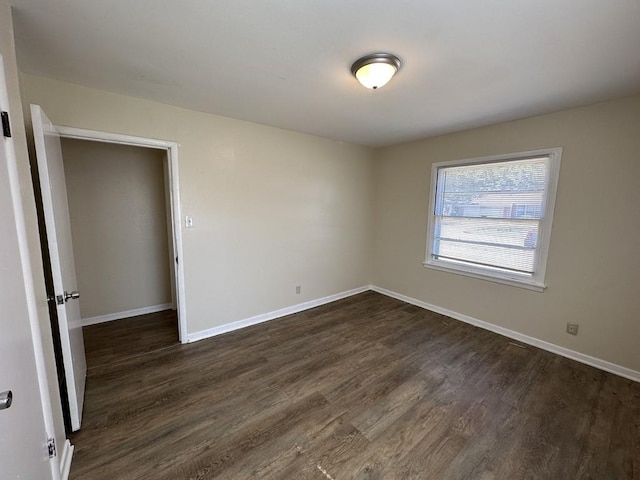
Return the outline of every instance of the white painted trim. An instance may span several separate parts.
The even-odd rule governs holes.
[[[69,477],[71,466],[74,449],[74,447],[67,438],[64,444],[60,458],[59,468],[60,472],[60,476],[61,480],[67,480]]]
[[[112,321],[136,316],[159,312],[172,309],[172,303],[166,303],[152,306],[139,308],[130,310],[108,314],[85,318],[81,320],[81,324],[83,327]]]
[[[230,332],[261,323],[306,310],[332,302],[370,290],[372,286],[368,285],[339,293],[274,311],[212,328],[192,333],[188,335],[188,341],[193,342]]]
[[[435,305],[392,291],[372,285],[371,290],[382,294],[455,319],[493,332],[507,337],[542,349],[620,376],[640,383],[640,372],[594,357],[575,351],[499,326]]]
[[[92,141],[110,143],[114,143],[133,146],[144,146],[150,148],[154,148],[166,150],[176,144],[175,142],[163,140],[147,138],[115,133],[91,130],[67,126],[54,125],[61,137]]]
[[[176,296],[177,310],[179,321],[179,339],[181,343],[188,343],[188,333],[186,307],[186,297],[184,271],[184,257],[182,235],[182,219],[180,201],[179,174],[178,163],[178,144],[174,142],[168,149],[168,161],[169,179],[171,186],[170,190],[171,212],[173,223],[174,247],[174,253],[178,259],[175,270],[176,280]]]
[[[454,274],[453,273],[473,278],[491,281],[496,283],[523,288],[539,292],[543,292],[546,287],[544,284],[539,284],[527,281],[514,280],[506,277],[504,278],[488,275],[480,271],[476,272],[471,271],[470,267],[457,267],[455,264],[444,266],[438,263],[428,262],[423,262],[423,267]]]
[[[176,298],[178,317],[180,343],[188,343],[188,332],[186,312],[186,299],[184,273],[184,258],[182,236],[182,222],[180,202],[178,163],[178,146],[176,142],[86,129],[56,125],[55,127],[61,137],[100,142],[159,149],[167,151],[173,236],[174,242],[174,252],[178,259],[175,270]]]

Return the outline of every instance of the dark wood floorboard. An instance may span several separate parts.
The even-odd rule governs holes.
[[[168,341],[151,322],[120,321],[104,327],[86,329],[87,353],[91,367],[88,375],[83,428],[71,437],[76,448],[71,471],[71,479],[167,480],[196,479],[285,479],[334,480],[415,479],[458,480],[577,479],[610,480],[640,479],[640,384],[624,379],[532,347],[518,345],[504,337],[372,292],[368,292],[291,316],[188,345],[174,344],[177,334]],[[127,344],[131,329],[137,329],[137,347]]]
[[[168,310],[161,312],[137,316],[119,320],[84,327],[83,331],[88,370],[92,369],[103,365],[155,351],[179,343],[176,311]]]

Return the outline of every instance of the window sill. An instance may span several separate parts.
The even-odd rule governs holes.
[[[457,274],[477,279],[486,280],[496,283],[517,287],[539,292],[543,292],[547,285],[532,281],[510,277],[505,277],[468,269],[445,265],[426,261],[422,263],[424,267],[441,271],[454,274]]]

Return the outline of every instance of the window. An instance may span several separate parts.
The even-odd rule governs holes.
[[[544,278],[562,148],[544,150],[433,164],[426,260],[424,266],[542,291],[545,287]]]

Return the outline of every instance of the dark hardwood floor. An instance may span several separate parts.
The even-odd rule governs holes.
[[[512,479],[640,479],[640,385],[533,347],[517,345],[509,339],[372,292],[368,292],[291,316],[188,345],[176,345],[145,354],[128,355],[130,346],[123,347],[123,358],[115,361],[116,348],[129,340],[124,327],[108,334],[107,325],[87,347],[92,366],[88,377],[83,428],[71,438],[76,447],[71,479],[313,479],[317,480],[386,479],[483,480]],[[104,347],[102,353],[91,352],[100,337],[113,335],[112,347]]]
[[[87,368],[91,369],[169,347],[179,343],[176,311],[167,310],[158,313],[148,314],[110,322],[98,324],[83,328],[84,339],[87,362]]]

